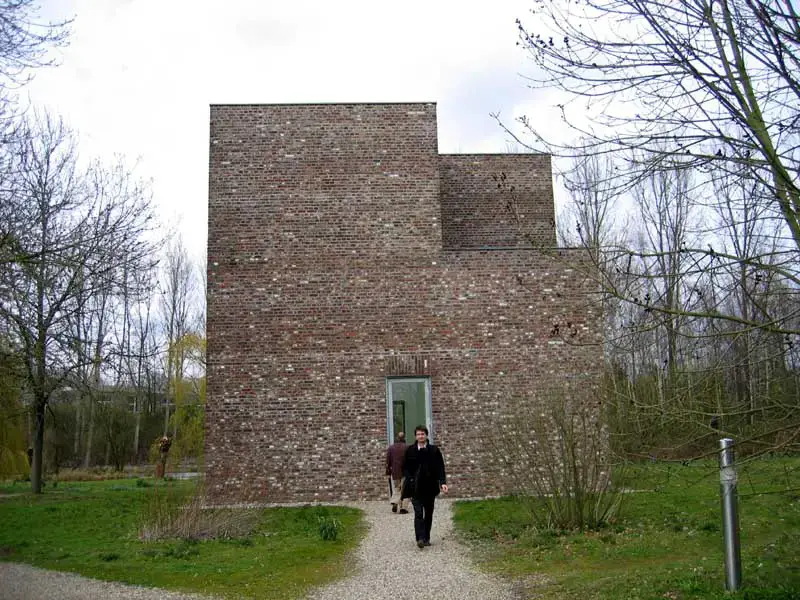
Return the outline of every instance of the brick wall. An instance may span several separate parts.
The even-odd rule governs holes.
[[[541,154],[505,154],[501,155],[443,155],[439,156],[441,191],[441,206],[443,231],[442,244],[445,249],[503,248],[529,246],[532,242],[535,246],[551,248],[556,246],[554,206],[550,155]]]
[[[433,426],[447,463],[454,494],[462,497],[507,491],[502,464],[485,440],[498,424],[498,417],[521,400],[533,409],[560,388],[591,390],[599,371],[600,350],[573,342],[597,341],[598,315],[590,297],[591,286],[571,251],[465,249],[496,245],[520,245],[509,222],[495,228],[490,207],[498,195],[487,182],[499,167],[517,182],[516,192],[545,223],[536,225],[539,239],[550,240],[553,207],[548,158],[531,155],[469,157],[437,156],[435,104],[214,106],[211,113],[208,305],[208,395],[206,425],[206,475],[209,494],[218,501],[300,501],[383,497],[387,491],[382,465],[387,441],[386,376],[422,375],[431,377]]]

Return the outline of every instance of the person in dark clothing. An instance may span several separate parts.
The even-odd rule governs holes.
[[[392,512],[397,512],[399,507],[400,514],[405,514],[408,512],[406,508],[407,500],[402,498],[401,494],[404,476],[403,472],[403,468],[405,453],[407,449],[404,432],[398,432],[395,443],[390,446],[387,451],[386,464],[386,475],[390,477],[392,494],[390,500]]]
[[[414,523],[417,546],[421,549],[430,545],[430,536],[435,499],[441,491],[447,494],[448,490],[443,457],[439,448],[428,442],[428,429],[421,425],[416,427],[415,432],[416,443],[411,444],[406,451],[404,465],[404,473],[405,481],[402,494],[402,498],[411,497],[414,510]]]

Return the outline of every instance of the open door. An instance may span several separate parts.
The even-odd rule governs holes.
[[[433,431],[431,419],[431,393],[430,378],[387,378],[387,420],[388,440],[390,444],[395,440],[396,432],[405,431],[407,443],[414,441],[414,428],[420,424],[427,426],[429,433],[429,438],[433,443]]]

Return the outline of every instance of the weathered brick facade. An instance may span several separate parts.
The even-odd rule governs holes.
[[[428,378],[434,439],[444,452],[454,496],[493,495],[508,490],[501,462],[485,442],[499,416],[522,397],[534,411],[550,390],[568,385],[586,394],[596,382],[601,360],[597,346],[565,343],[561,335],[568,330],[573,340],[596,341],[599,316],[587,301],[590,285],[575,269],[567,250],[544,252],[529,246],[555,247],[554,214],[549,156],[543,155],[438,155],[435,104],[340,104],[332,105],[228,105],[211,107],[211,126],[208,273],[208,395],[206,421],[206,488],[213,500],[274,502],[382,498],[387,492],[383,463],[387,441],[387,378],[409,376]],[[504,209],[504,196],[512,184],[529,237],[524,239]],[[492,175],[505,174],[508,185],[500,190]]]

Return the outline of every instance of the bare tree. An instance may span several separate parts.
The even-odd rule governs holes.
[[[198,271],[200,286],[198,298],[199,304],[197,311],[197,320],[196,329],[202,337],[206,338],[206,320],[207,306],[206,302],[207,278],[208,269],[207,256],[204,252],[198,266]]]
[[[745,258],[741,263],[729,265],[727,271],[717,278],[718,295],[729,311],[742,315],[751,322],[768,322],[776,315],[783,314],[786,321],[790,320],[792,297],[797,293],[786,285],[776,273],[787,265],[769,265],[777,268],[763,269],[758,267],[759,263],[782,260],[783,255],[779,250],[782,243],[769,218],[765,218],[766,209],[762,196],[770,193],[760,183],[742,175],[721,172],[714,177],[716,223],[724,250]],[[726,336],[729,342],[726,355],[731,364],[728,384],[741,410],[748,411],[751,424],[756,421],[756,412],[765,408],[770,396],[775,396],[772,381],[774,375],[784,376],[788,367],[787,350],[783,336],[758,328],[748,328]]]
[[[73,315],[90,310],[89,299],[118,285],[119,264],[141,265],[151,260],[152,245],[143,238],[151,227],[151,210],[148,198],[138,193],[117,194],[97,189],[78,166],[75,140],[71,131],[58,118],[33,116],[24,123],[24,134],[12,146],[13,173],[16,178],[15,193],[6,199],[19,217],[13,222],[26,224],[13,234],[18,252],[16,260],[2,265],[0,276],[5,295],[0,302],[0,316],[9,326],[13,342],[19,349],[25,363],[26,382],[31,394],[35,423],[31,487],[35,493],[41,492],[42,454],[46,410],[52,394],[80,368],[97,361],[96,350],[91,357],[75,353],[76,345],[85,345],[88,341],[75,336]]]
[[[36,69],[55,64],[55,56],[51,51],[67,42],[71,20],[47,22],[41,20],[38,13],[39,3],[35,0],[11,0],[0,3],[0,145],[8,143],[17,133],[14,92],[30,81]],[[18,225],[13,205],[7,203],[4,198],[12,192],[15,179],[8,176],[12,166],[7,162],[11,157],[3,152],[0,156],[0,233],[0,263],[13,260],[20,249],[15,242],[14,233]]]
[[[168,248],[163,262],[160,305],[160,314],[163,325],[163,334],[167,345],[165,363],[165,386],[166,384],[164,434],[167,435],[170,419],[170,401],[174,402],[175,388],[184,377],[185,367],[185,353],[179,341],[192,331],[195,321],[195,316],[193,308],[197,273],[182,239],[178,237]]]
[[[624,243],[613,241],[596,254],[594,274],[605,293],[619,299],[616,334],[629,340],[628,393],[636,402],[653,400],[643,383],[664,364],[677,374],[681,401],[667,417],[694,421],[700,434],[720,425],[718,415],[748,419],[752,428],[747,437],[755,444],[771,423],[798,438],[800,411],[785,398],[797,396],[797,377],[789,384],[800,328],[800,152],[800,15],[797,3],[783,0],[687,0],[681,3],[649,0],[533,0],[532,16],[519,21],[520,42],[538,67],[527,77],[530,85],[553,93],[569,134],[561,139],[548,139],[538,122],[523,117],[517,142],[546,149],[558,158],[611,157],[615,168],[612,188],[620,197],[639,198],[639,222],[656,224]],[[677,169],[692,176],[684,188],[688,201],[682,234],[653,199],[641,193]],[[756,415],[773,413],[759,432]]]
[[[570,195],[570,202],[563,213],[561,221],[566,221],[575,228],[562,232],[562,238],[567,246],[582,246],[596,251],[616,244],[618,236],[616,214],[617,194],[613,161],[609,155],[587,155],[580,157],[575,157],[571,168],[565,175],[565,185]]]
[[[132,446],[134,457],[139,455],[140,445],[141,415],[148,407],[147,400],[155,394],[157,366],[159,354],[153,315],[153,300],[155,296],[155,263],[152,268],[132,270],[126,268],[123,275],[128,284],[123,288],[122,305],[122,318],[117,323],[117,343],[120,349],[118,365],[116,371],[116,379],[118,387],[126,387],[132,390],[133,396],[134,430]]]
[[[653,284],[649,286],[651,295],[647,302],[650,306],[664,308],[659,313],[662,326],[666,334],[666,356],[663,361],[669,378],[674,375],[678,361],[680,331],[684,309],[683,295],[686,270],[684,263],[688,257],[680,250],[692,241],[688,233],[692,209],[692,199],[690,195],[690,176],[688,171],[677,168],[673,170],[652,173],[634,187],[633,194],[638,210],[640,225],[647,242],[642,251],[652,250],[652,257],[644,263],[648,280]]]
[[[772,256],[744,257],[732,250],[722,253],[712,229],[700,232],[705,245],[684,245],[669,252],[680,253],[698,276],[739,264],[771,272],[792,288],[800,284],[798,253],[800,249],[800,205],[798,135],[800,128],[800,32],[796,3],[779,0],[688,0],[680,2],[641,0],[536,0],[531,19],[519,22],[520,40],[539,68],[527,79],[531,86],[558,90],[562,117],[577,140],[555,141],[546,139],[534,121],[522,117],[523,129],[555,156],[613,155],[618,169],[615,182],[621,193],[656,173],[671,170],[677,161],[710,186],[709,170],[745,175],[767,192],[759,197],[764,217],[781,236]],[[726,312],[718,307],[702,316],[725,319],[742,330],[754,327],[784,334],[798,334],[791,313],[755,320],[737,312]],[[633,248],[617,248],[617,268],[624,271],[630,261],[653,258]],[[603,281],[607,291],[629,301],[638,299],[616,281]],[[641,307],[654,310],[670,308],[649,306],[638,296]]]
[[[39,17],[39,2],[35,0],[5,0],[0,7],[0,82],[0,87],[6,88],[23,85],[31,79],[33,70],[45,66],[51,66],[56,62],[50,50],[66,43],[69,33],[70,20],[51,22],[42,21]]]

